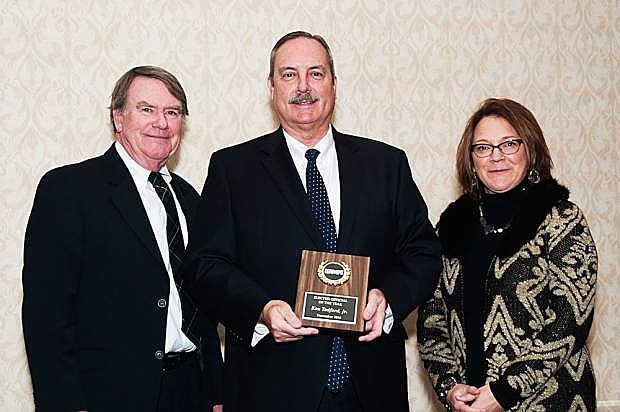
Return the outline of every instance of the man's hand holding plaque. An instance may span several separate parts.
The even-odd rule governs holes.
[[[308,326],[361,332],[365,331],[365,321],[363,315],[367,299],[368,276],[370,261],[370,257],[303,250],[301,259],[295,309],[295,313],[299,318],[304,326]]]
[[[302,323],[293,311],[288,303],[280,300],[271,300],[266,304],[261,313],[259,321],[267,327],[276,342],[291,342],[300,340],[305,336],[319,333],[318,329],[303,327]]]

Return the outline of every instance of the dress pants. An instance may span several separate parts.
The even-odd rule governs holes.
[[[163,370],[157,409],[157,412],[203,412],[207,410],[208,405],[203,405],[204,399],[202,391],[202,378],[197,355],[184,361],[172,368]]]

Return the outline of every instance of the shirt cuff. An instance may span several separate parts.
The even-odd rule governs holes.
[[[259,322],[255,326],[251,342],[251,347],[255,347],[261,340],[269,334],[269,330],[267,326],[264,324]]]
[[[383,331],[385,334],[389,334],[393,327],[394,322],[394,318],[393,313],[389,304],[388,304],[385,311],[385,316],[383,326]]]

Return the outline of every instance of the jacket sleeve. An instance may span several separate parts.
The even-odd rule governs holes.
[[[428,299],[437,285],[438,277],[442,267],[439,241],[428,218],[427,208],[423,198],[413,180],[405,152],[399,151],[397,186],[395,195],[394,210],[396,218],[396,240],[394,253],[395,257],[393,266],[380,276],[381,280],[378,286],[386,296],[387,301],[393,311],[395,322],[401,322],[416,308]]]
[[[70,190],[71,183],[58,172],[50,172],[42,178],[37,190],[26,231],[24,250],[22,323],[35,400],[36,410],[74,410],[87,409],[81,386],[76,355],[76,317],[75,304],[80,275],[82,225],[77,198]]]
[[[418,350],[426,370],[430,377],[435,392],[439,393],[441,384],[453,378],[458,382],[464,382],[464,377],[457,360],[459,355],[454,351],[461,351],[460,355],[462,358],[464,347],[463,342],[458,338],[463,335],[457,316],[449,316],[442,289],[442,283],[446,282],[447,272],[451,266],[450,260],[444,257],[444,268],[440,277],[440,283],[434,292],[432,298],[422,305],[418,310],[417,328]]]
[[[201,348],[202,361],[203,389],[203,393],[205,397],[205,404],[211,407],[215,405],[223,403],[223,361],[219,337],[217,333],[217,327],[215,323],[204,317],[204,323],[206,332],[203,337]]]
[[[508,364],[504,372],[491,386],[499,401],[505,409],[512,407],[520,401],[534,394],[569,361],[584,348],[592,323],[597,273],[597,254],[594,242],[584,216],[577,206],[571,203],[558,207],[554,207],[543,226],[546,254],[533,269],[534,273],[545,273],[548,301],[541,311],[534,327],[540,330],[531,339],[527,339],[516,359]]]
[[[249,346],[254,329],[263,307],[270,299],[267,293],[261,286],[242,271],[237,260],[234,219],[231,207],[231,196],[225,168],[216,152],[211,159],[207,177],[189,236],[187,263],[186,280],[198,306],[224,324],[232,334]]]

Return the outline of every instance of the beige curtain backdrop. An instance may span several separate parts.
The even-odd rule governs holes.
[[[571,189],[571,198],[585,210],[600,254],[598,291],[594,325],[589,341],[597,377],[600,410],[620,410],[620,380],[616,377],[620,364],[619,250],[620,76],[620,2],[616,0],[517,1],[513,0],[461,1],[432,0],[424,1],[356,0],[312,1],[282,0],[108,0],[0,0],[0,279],[0,327],[0,411],[32,411],[31,388],[21,329],[21,273],[24,231],[37,182],[47,169],[100,154],[112,143],[107,108],[113,84],[119,76],[134,65],[157,64],[177,74],[188,93],[190,113],[188,127],[175,168],[200,191],[212,151],[266,133],[275,127],[266,85],[269,51],[279,36],[299,28],[324,35],[333,49],[338,80],[335,126],[342,131],[372,137],[403,148],[408,154],[414,177],[426,199],[433,224],[447,204],[457,196],[454,163],[456,145],[466,120],[481,100],[492,95],[515,98],[533,111],[543,127],[555,164],[554,175]],[[430,411],[437,407],[416,353],[414,314],[406,322],[411,336],[408,342],[409,397],[412,411]]]

